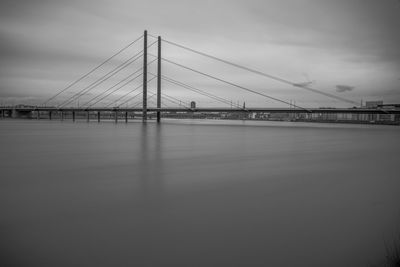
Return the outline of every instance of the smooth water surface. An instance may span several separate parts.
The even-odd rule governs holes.
[[[400,177],[399,173],[400,127],[297,123],[198,121],[165,121],[161,124],[132,122],[127,124],[44,121],[2,120],[0,124],[0,252],[2,265],[31,266],[366,266],[380,262],[385,257],[385,242],[391,242],[400,229]]]

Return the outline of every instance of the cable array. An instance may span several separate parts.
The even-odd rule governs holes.
[[[195,69],[175,62],[165,58],[162,58],[162,60],[171,64],[191,71],[207,77],[218,81],[229,85],[235,87],[264,97],[272,100],[296,107],[297,108],[307,111],[309,111],[309,110],[303,107],[301,107],[297,105],[292,105],[292,104],[288,102],[259,92],[248,88],[228,81],[206,73],[199,71]],[[153,56],[155,55],[149,54]]]
[[[234,63],[218,57],[205,53],[171,41],[162,38],[162,41],[169,44],[174,46],[191,52],[226,64],[258,75],[283,83],[299,88],[303,89],[319,94],[338,100],[352,104],[359,104],[352,100],[341,97],[325,92],[316,89],[306,85],[299,85],[299,84],[267,73],[252,69],[248,67]],[[149,35],[154,38],[156,36]]]
[[[60,103],[59,107],[64,107],[73,101],[77,100],[77,99],[86,94],[95,88],[115,75],[121,71],[126,68],[137,60],[140,59],[141,53],[142,52],[139,52],[113,69],[93,82],[89,85],[85,87],[81,90],[66,100],[61,104]]]
[[[70,88],[82,80],[87,77],[101,67],[126,50],[132,46],[141,39],[143,38],[143,35],[142,35],[136,39],[118,51],[108,58],[98,65],[82,76],[67,86],[51,97],[46,100],[46,101],[42,103],[42,106],[44,106],[50,101]]]
[[[143,49],[137,53],[127,59],[117,66],[113,68],[105,74],[98,78],[93,82],[83,88],[69,97],[60,104],[59,103],[58,108],[62,108],[86,95],[91,91],[131,65],[138,60],[143,56]],[[142,69],[138,69],[120,81],[95,96],[89,100],[85,102],[84,106],[89,107],[93,106],[102,100],[111,95],[125,86],[137,79],[140,75],[128,80],[130,78],[139,72]],[[144,37],[142,36],[129,44],[109,58],[103,62],[98,66],[87,73],[70,85],[47,100],[46,103],[62,93],[80,81],[87,77],[96,70],[98,69],[130,47],[139,40]],[[158,42],[156,40],[146,47],[149,48]]]
[[[306,84],[300,84],[263,72],[208,54],[162,38],[163,42],[173,46],[225,64],[258,75],[289,85],[352,104],[359,104],[351,100],[324,92],[311,87]],[[306,108],[255,90],[222,78],[213,74],[207,73],[169,59],[161,57],[162,61],[175,66],[230,86],[283,104],[309,112],[311,111]],[[62,108],[86,95],[91,91],[134,63],[143,56],[144,49],[141,50],[129,58],[91,83],[69,97],[57,106]],[[111,96],[143,75],[143,67],[131,73],[115,84],[102,91],[84,103],[83,106],[89,108],[97,104],[101,101]],[[165,75],[159,76],[148,71],[153,77],[147,81],[147,84],[157,78],[185,89],[191,91],[235,108],[246,110],[245,108],[233,103],[227,99],[187,84],[172,78]],[[45,101],[42,105],[45,105],[99,69],[143,38],[145,36],[142,35],[125,46],[104,61]],[[118,107],[126,104],[142,94],[142,91],[132,97],[131,94],[136,92],[145,82],[107,104],[106,107],[114,106],[119,103]],[[165,100],[190,110],[190,107],[185,105],[177,98],[161,93]],[[148,52],[149,55],[156,58],[146,65],[148,66],[156,61],[158,57]],[[158,42],[156,40],[146,47],[149,48]],[[154,93],[147,99],[149,100],[157,94]],[[158,37],[148,34],[153,39]]]

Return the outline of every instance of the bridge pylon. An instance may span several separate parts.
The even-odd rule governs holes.
[[[157,109],[162,109],[161,108],[161,38],[162,37],[158,36],[158,43],[157,68]],[[161,119],[161,111],[159,110],[157,112],[157,122],[159,123]]]
[[[147,121],[147,39],[148,35],[147,34],[147,30],[145,30],[143,36],[144,40],[143,59],[143,96],[142,115],[142,121],[145,122]]]

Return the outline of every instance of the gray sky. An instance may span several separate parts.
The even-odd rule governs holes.
[[[35,0],[3,0],[0,4],[0,104],[11,103],[39,104],[60,90],[143,33],[144,28],[152,34],[261,71],[299,83],[315,80],[313,87],[321,91],[356,101],[383,100],[387,103],[400,103],[400,1],[394,0],[225,0],[217,1],[149,0],[145,1],[127,0],[73,0],[65,1]],[[164,44],[163,55],[167,58],[266,94],[307,107],[322,106],[350,106],[348,104],[281,83],[221,64]],[[246,101],[246,106],[283,106],[272,101],[194,74],[165,63],[163,67],[164,73],[171,77],[236,102]],[[108,65],[58,97],[51,104],[58,104],[80,90],[141,49],[141,42],[118,57]],[[186,101],[195,100],[201,105],[223,106],[222,104],[164,82],[166,93]],[[81,99],[81,104],[105,90],[141,66],[139,61],[124,72],[106,82]],[[139,79],[98,104],[105,104],[141,84]],[[150,91],[154,91],[154,84],[150,83]],[[150,52],[155,53],[154,46]]]

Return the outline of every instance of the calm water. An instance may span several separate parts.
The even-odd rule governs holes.
[[[160,125],[135,123],[128,124],[43,121],[3,120],[0,124],[0,247],[1,263],[25,266],[272,266],[367,266],[381,261],[385,254],[385,242],[391,242],[400,230],[400,181],[399,175],[400,127],[321,124],[263,123],[188,121],[168,121]]]

